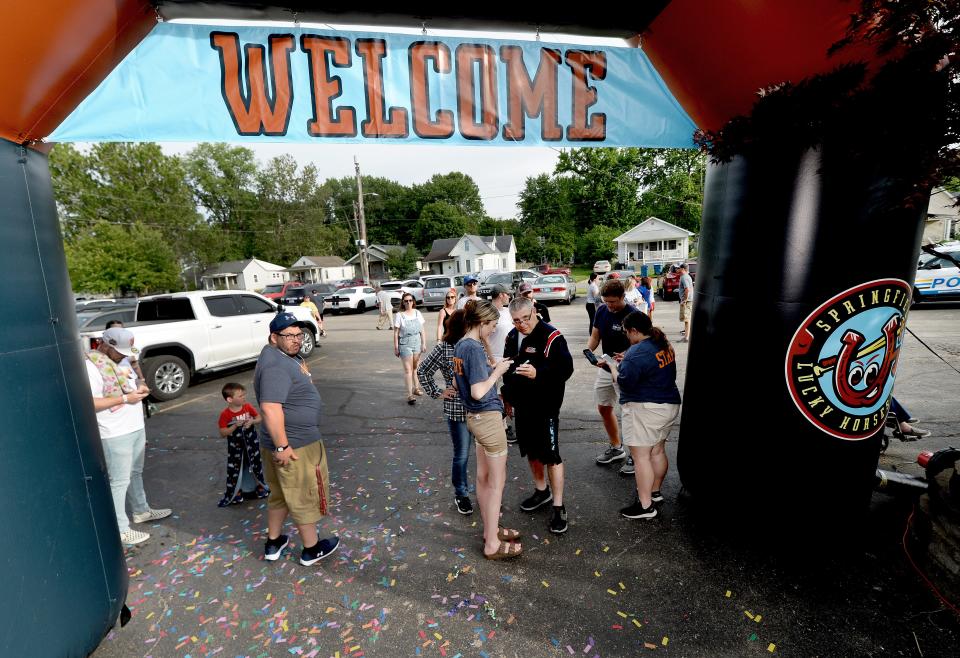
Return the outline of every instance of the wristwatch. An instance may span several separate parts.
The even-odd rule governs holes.
[[[281,447],[276,447],[272,450],[277,453],[281,453],[288,448],[289,448],[289,444]]]

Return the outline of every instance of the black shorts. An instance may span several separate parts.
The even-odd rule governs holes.
[[[541,415],[528,413],[515,409],[515,429],[517,441],[521,456],[549,465],[554,465],[562,463],[559,451],[559,416],[546,417]]]

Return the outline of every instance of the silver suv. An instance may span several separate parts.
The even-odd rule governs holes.
[[[424,276],[420,279],[424,286],[423,295],[423,306],[429,309],[440,309],[444,304],[446,293],[452,288],[456,288],[458,299],[464,294],[463,282],[464,275],[432,275],[430,276]]]

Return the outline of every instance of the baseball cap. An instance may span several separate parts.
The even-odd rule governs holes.
[[[102,338],[103,342],[115,349],[124,356],[131,357],[135,356],[139,353],[139,349],[134,346],[134,335],[130,330],[119,327],[114,327],[104,331]]]
[[[609,279],[617,279],[621,278],[619,272],[610,272],[608,276]]]
[[[464,278],[464,284],[477,283],[478,283],[478,279],[477,277],[472,275],[469,275]]]
[[[520,284],[518,289],[518,293],[521,294],[533,291],[533,285],[528,282],[524,282]]]
[[[491,288],[491,295],[496,296],[502,294],[509,294],[510,290],[501,284],[494,284]]]
[[[287,312],[278,313],[270,323],[269,328],[271,333],[277,333],[290,326],[298,324],[299,320],[291,313]]]

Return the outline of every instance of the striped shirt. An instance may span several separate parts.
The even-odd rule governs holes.
[[[453,370],[452,363],[455,347],[441,340],[421,361],[417,369],[418,381],[427,394],[435,399],[440,398],[444,390],[437,386],[435,379],[435,374],[439,369],[448,388],[453,386]],[[466,422],[466,413],[461,398],[457,395],[452,398],[443,400],[443,408],[446,418],[453,421]]]

